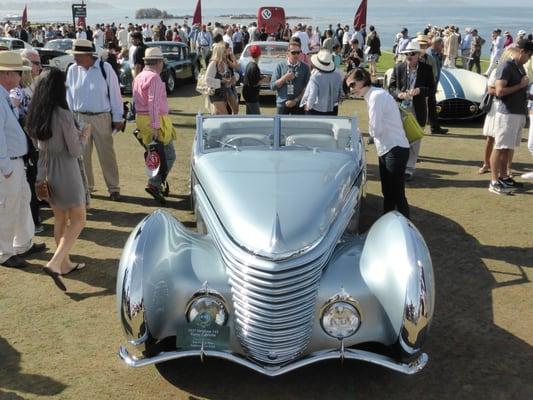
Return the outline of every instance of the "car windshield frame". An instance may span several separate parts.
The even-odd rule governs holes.
[[[58,40],[54,40],[47,42],[43,48],[45,49],[58,50],[62,51],[71,50],[73,41],[68,39],[56,39]]]
[[[258,44],[261,48],[261,57],[278,58],[285,58],[287,54],[288,44],[286,45],[281,44],[277,43],[270,44]],[[250,46],[247,46],[244,51],[242,55],[243,58],[251,58],[249,51]],[[269,52],[269,48],[276,48],[276,47],[283,51],[277,52],[273,54],[271,50]]]
[[[195,153],[202,154],[223,151],[263,150],[268,151],[291,150],[299,150],[317,152],[339,152],[344,153],[361,151],[362,141],[358,128],[357,117],[319,116],[294,116],[290,115],[260,116],[242,116],[234,115],[230,116],[216,115],[211,116],[198,115],[196,123],[196,134]]]

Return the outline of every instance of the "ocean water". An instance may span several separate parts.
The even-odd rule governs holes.
[[[490,42],[491,32],[495,27],[510,31],[514,37],[519,29],[524,29],[529,33],[533,32],[533,13],[531,7],[474,7],[458,5],[438,6],[409,4],[401,6],[372,6],[368,7],[367,24],[375,26],[380,35],[383,48],[390,49],[395,35],[405,26],[412,35],[423,30],[428,23],[439,26],[453,25],[461,27],[461,31],[466,27],[476,27],[483,38]],[[352,25],[355,6],[328,6],[299,8],[285,6],[286,15],[305,17],[301,22],[324,29],[330,24],[336,25],[338,23]],[[134,16],[136,8],[91,8],[89,2],[88,11],[88,24],[92,25],[99,22],[132,23],[155,23],[159,20],[136,20]],[[30,4],[28,11],[29,21],[50,22],[72,22],[71,9],[44,9]],[[251,20],[239,20],[216,17],[223,14],[255,14],[257,9],[244,7],[238,9],[216,8],[203,8],[203,22],[216,21],[248,24]],[[174,15],[193,14],[193,9],[158,7]],[[0,18],[8,14],[21,14],[21,10],[1,10]],[[488,54],[490,45],[486,44],[483,49],[484,55]],[[182,23],[182,19],[165,21],[169,25],[175,22]],[[290,19],[289,24],[294,24],[300,21]]]

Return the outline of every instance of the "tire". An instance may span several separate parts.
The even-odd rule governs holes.
[[[167,92],[169,94],[173,93],[176,88],[176,80],[175,75],[173,70],[170,70],[168,75],[167,80],[165,83]]]

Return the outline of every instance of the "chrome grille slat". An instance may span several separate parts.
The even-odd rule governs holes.
[[[248,252],[233,241],[224,229],[201,187],[196,184],[195,191],[200,212],[227,268],[228,277],[232,295],[234,314],[234,329],[238,340],[246,354],[251,358],[268,365],[280,365],[299,357],[304,351],[311,337],[319,285],[323,270],[352,215],[359,196],[359,187],[353,186],[342,209],[338,213],[337,218],[325,236],[300,252],[284,259],[266,259]]]

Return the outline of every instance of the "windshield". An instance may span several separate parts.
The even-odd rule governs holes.
[[[356,132],[356,125],[351,118],[327,117],[329,118],[317,117],[202,117],[196,129],[201,129],[201,151],[208,152],[215,150],[224,150],[263,149],[267,150],[272,149],[348,151],[352,151]]]
[[[10,44],[8,40],[0,38],[0,46],[3,46],[9,48],[10,46]]]
[[[163,53],[175,53],[180,54],[182,51],[182,46],[177,45],[170,45],[164,44],[166,45],[148,46],[151,47],[159,47]]]
[[[260,44],[261,50],[261,57],[282,58],[286,57],[286,54],[288,45],[278,44]],[[249,46],[244,52],[243,57],[251,57],[249,51]]]
[[[71,50],[72,48],[72,40],[52,40],[54,41],[50,41],[45,44],[44,48],[48,49],[61,50],[65,51],[66,50]]]

